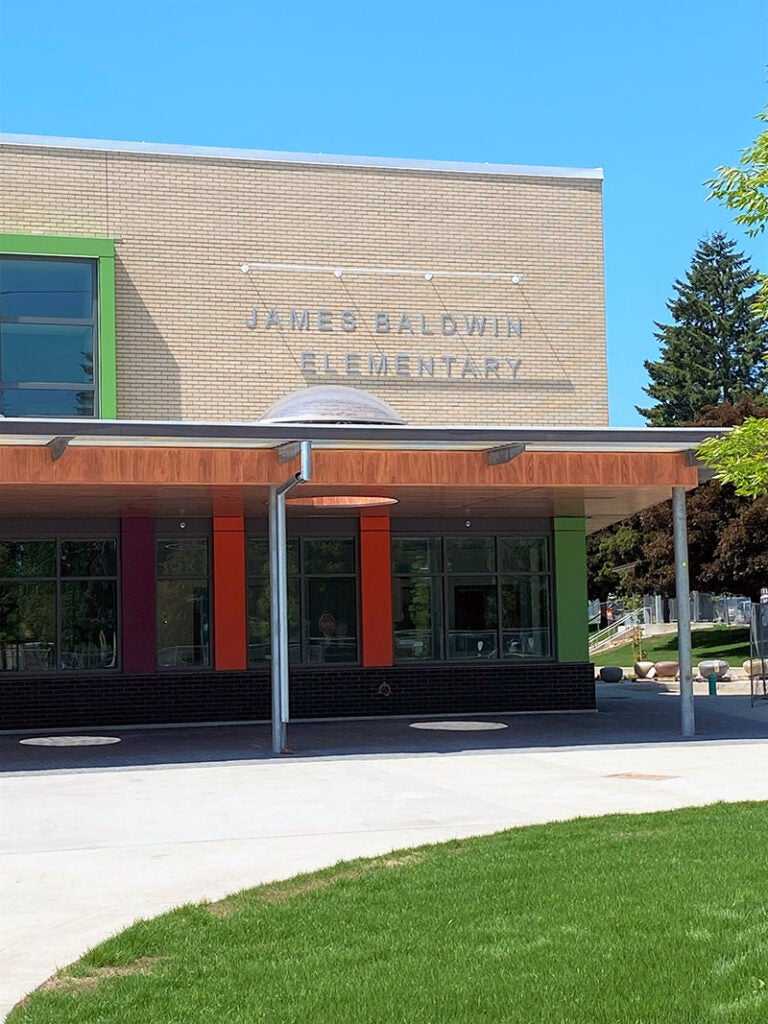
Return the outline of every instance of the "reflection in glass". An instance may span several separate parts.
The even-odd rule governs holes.
[[[446,539],[446,571],[464,573],[495,571],[495,537],[455,537]]]
[[[116,540],[100,540],[88,541],[74,540],[72,541],[62,541],[60,546],[61,568],[61,575],[79,577],[112,576],[116,575]]]
[[[4,385],[23,382],[86,384],[93,384],[93,327],[88,325],[53,324],[53,325],[5,323],[0,329],[0,360]]]
[[[439,577],[419,576],[411,578],[394,578],[393,587],[394,655],[396,660],[425,659],[438,659],[443,657],[442,637],[443,633],[442,620],[441,581]]]
[[[208,566],[208,541],[205,537],[157,541],[157,623],[158,667],[206,666],[210,664],[210,632]]]
[[[114,667],[116,663],[117,607],[117,589],[115,580],[92,579],[88,580],[66,580],[61,583],[61,644],[60,667],[64,669],[93,669]]]
[[[393,538],[391,548],[392,570],[393,574],[439,573],[442,569],[441,537],[428,537],[426,538]]]
[[[21,583],[9,582],[0,584],[0,669],[7,670],[47,671],[54,668],[54,658],[56,635],[56,585],[54,581],[37,583]]]
[[[492,577],[450,577],[448,581],[448,657],[457,659],[498,657],[498,617],[496,580]]]
[[[55,541],[48,540],[44,541],[8,541],[0,542],[0,577],[51,577],[56,575],[56,548]]]
[[[194,539],[190,538],[182,540],[158,540],[157,545],[157,575],[163,577],[181,577],[208,576],[208,541],[204,538]]]
[[[93,261],[82,259],[68,260],[36,258],[3,258],[0,262],[0,316],[16,318],[39,318],[88,319],[94,316],[94,286],[95,266]]]
[[[549,577],[543,576],[524,576],[501,578],[501,593],[503,636],[503,657],[550,657],[549,596]]]
[[[287,540],[289,662],[357,661],[356,612],[355,538],[305,538],[301,541],[294,537]],[[246,549],[248,584],[248,665],[262,663],[271,657],[269,541],[263,538],[247,538]],[[304,588],[304,611],[306,619],[302,630],[302,580]],[[303,563],[303,576],[300,572],[300,546]]]
[[[157,581],[157,635],[159,667],[206,666],[210,664],[209,636],[209,600],[207,579],[176,579],[162,578]]]
[[[457,659],[513,657],[552,657],[548,538],[540,536],[472,536],[424,538],[397,536],[392,539],[393,606],[394,649],[396,661],[422,657]],[[441,547],[445,548],[445,575],[441,567]]]
[[[304,561],[303,570],[304,574],[339,574],[355,572],[355,541],[351,538],[317,539],[304,539],[303,547]]]
[[[246,571],[249,578],[256,577],[268,578],[270,573],[269,556],[269,542],[267,538],[247,538],[246,543]],[[287,571],[289,575],[297,574],[299,570],[298,560],[299,550],[299,543],[297,538],[289,538],[286,543],[286,549]]]
[[[546,539],[542,537],[502,537],[499,541],[500,572],[547,572],[547,546]]]
[[[7,388],[2,391],[2,415],[9,417],[44,417],[71,418],[81,416],[93,416],[95,407],[95,392],[91,390]]]
[[[307,647],[307,659],[310,663],[329,662],[351,662],[357,660],[356,597],[356,581],[354,577],[338,577],[334,578],[310,577],[305,580],[306,619],[304,623],[304,636]]]
[[[248,664],[253,665],[269,660],[271,656],[270,585],[268,576],[248,582]],[[300,580],[295,576],[288,579],[289,663],[301,662],[300,609]]]

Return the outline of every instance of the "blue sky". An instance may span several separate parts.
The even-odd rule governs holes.
[[[728,213],[706,198],[705,181],[719,164],[732,163],[759,131],[755,116],[767,101],[768,5],[764,0],[573,0],[532,4],[527,0],[168,0],[0,0],[0,128],[7,132],[348,154],[604,168],[606,283],[611,424],[642,424],[633,406],[646,403],[643,360],[658,355],[653,320],[665,321],[674,280],[685,273],[698,240],[715,229],[727,229],[763,271],[768,271],[768,241],[748,239],[732,225]]]

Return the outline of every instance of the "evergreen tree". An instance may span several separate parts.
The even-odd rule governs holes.
[[[760,277],[752,270],[745,254],[735,251],[735,242],[716,232],[711,238],[700,241],[684,281],[677,280],[674,285],[676,296],[667,304],[674,323],[667,325],[657,323],[661,351],[659,360],[644,362],[652,384],[643,390],[659,404],[638,410],[652,426],[688,425],[708,406],[738,402],[743,396],[764,394],[768,383],[768,327],[756,310],[754,303]]]

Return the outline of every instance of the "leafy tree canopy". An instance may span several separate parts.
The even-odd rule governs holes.
[[[717,199],[731,210],[737,211],[734,220],[745,228],[747,234],[754,236],[763,231],[768,217],[768,127],[759,133],[754,143],[744,150],[737,166],[722,166],[717,168],[717,176],[705,183],[711,190],[710,197]],[[768,125],[768,108],[756,116],[762,122]]]
[[[686,500],[689,542],[689,563],[692,589],[720,593],[742,593],[756,600],[768,579],[768,494],[753,501],[739,495],[731,484],[713,479],[689,493]],[[625,595],[653,593],[672,598],[675,592],[674,555],[671,502],[666,501],[588,538],[589,596],[605,601],[610,594]],[[761,422],[768,438],[768,405],[746,397],[737,404],[727,403],[705,409],[696,423],[703,426],[734,426],[747,421]]]
[[[734,487],[736,493],[747,498],[755,498],[768,495],[768,419],[750,418],[741,425],[733,428],[727,435],[708,439],[699,446],[698,453],[703,462],[715,470],[717,479]]]
[[[705,183],[711,190],[708,198],[716,198],[728,208],[736,212],[735,222],[743,226],[747,234],[755,237],[763,231],[768,220],[768,128],[764,128],[753,143],[744,150],[737,166],[722,166],[717,169],[717,176]],[[760,290],[754,300],[756,311],[764,319],[768,319],[768,276],[760,274]],[[756,116],[761,123],[768,124],[768,108]]]

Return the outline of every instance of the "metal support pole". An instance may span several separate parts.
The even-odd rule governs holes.
[[[289,708],[289,636],[287,586],[286,515],[285,496],[293,487],[310,479],[311,473],[311,442],[305,441],[301,443],[301,469],[282,485],[270,487],[269,504],[270,594],[271,659],[272,729],[272,748],[274,753],[281,753],[287,748],[287,724],[290,718]]]
[[[692,658],[690,616],[690,598],[685,488],[681,486],[674,486],[672,499],[678,632],[678,652],[680,673],[681,728],[683,736],[695,736],[695,722],[692,677]]]
[[[288,668],[289,649],[288,634],[289,630],[287,600],[287,559],[286,534],[285,491],[280,487],[277,497],[277,509],[278,583],[277,595],[278,614],[281,627],[279,633],[279,691],[278,698],[280,729],[280,749],[284,750],[287,745],[287,725],[289,718],[289,691]]]
[[[284,547],[281,549],[278,543],[278,488],[271,485],[269,497],[269,553],[270,575],[271,685],[272,729],[272,748],[274,753],[280,753],[283,748],[280,708],[281,701],[280,632],[280,614],[278,597],[280,588],[280,574],[279,559],[285,560],[286,555]]]

